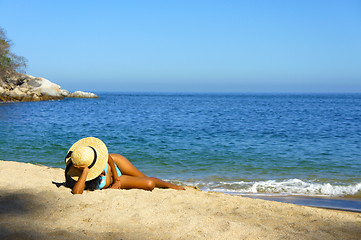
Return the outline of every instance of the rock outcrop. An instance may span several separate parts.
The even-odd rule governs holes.
[[[23,74],[17,73],[13,73],[5,79],[0,79],[0,101],[6,102],[13,101],[32,101],[55,100],[59,100],[67,97],[90,98],[98,98],[98,96],[93,93],[77,91],[73,93],[61,88],[60,86],[44,78],[38,77],[34,77],[30,75]]]
[[[76,91],[74,93],[70,93],[67,97],[78,98],[97,98],[99,97],[95,94],[90,92]]]

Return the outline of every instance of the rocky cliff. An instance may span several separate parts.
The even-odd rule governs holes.
[[[33,101],[54,100],[58,100],[67,97],[94,98],[98,98],[98,96],[93,93],[78,91],[71,93],[67,90],[63,89],[58,85],[44,78],[38,77],[34,77],[30,75],[23,74],[15,72],[16,73],[9,74],[5,79],[0,77],[0,101],[6,102],[13,101]]]

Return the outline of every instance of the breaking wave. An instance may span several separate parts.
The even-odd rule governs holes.
[[[193,182],[191,181],[186,183],[192,184],[206,191],[213,191],[229,193],[250,194],[278,194],[297,195],[320,196],[357,196],[361,198],[361,183],[351,184],[347,185],[324,183],[307,182],[299,179],[287,179],[289,180],[279,181],[273,180],[250,182],[243,181],[235,182],[225,182],[221,181],[217,182],[207,182],[199,181]]]

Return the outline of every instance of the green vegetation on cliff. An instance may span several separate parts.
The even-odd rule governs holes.
[[[3,28],[0,27],[0,79],[6,79],[7,75],[16,72],[14,71],[21,72],[25,72],[26,63],[26,59],[24,57],[18,56],[12,52],[11,53],[10,47],[11,49],[12,44],[11,40],[8,39]]]

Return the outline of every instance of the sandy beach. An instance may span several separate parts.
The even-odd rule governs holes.
[[[24,163],[0,161],[0,239],[142,239],[360,239],[361,233],[361,213],[322,209],[237,196],[233,196],[220,193],[209,193],[189,187],[184,191],[180,191],[165,189],[156,189],[151,192],[140,190],[100,190],[92,192],[87,191],[81,195],[72,195],[70,190],[61,185],[64,181],[64,170]]]

